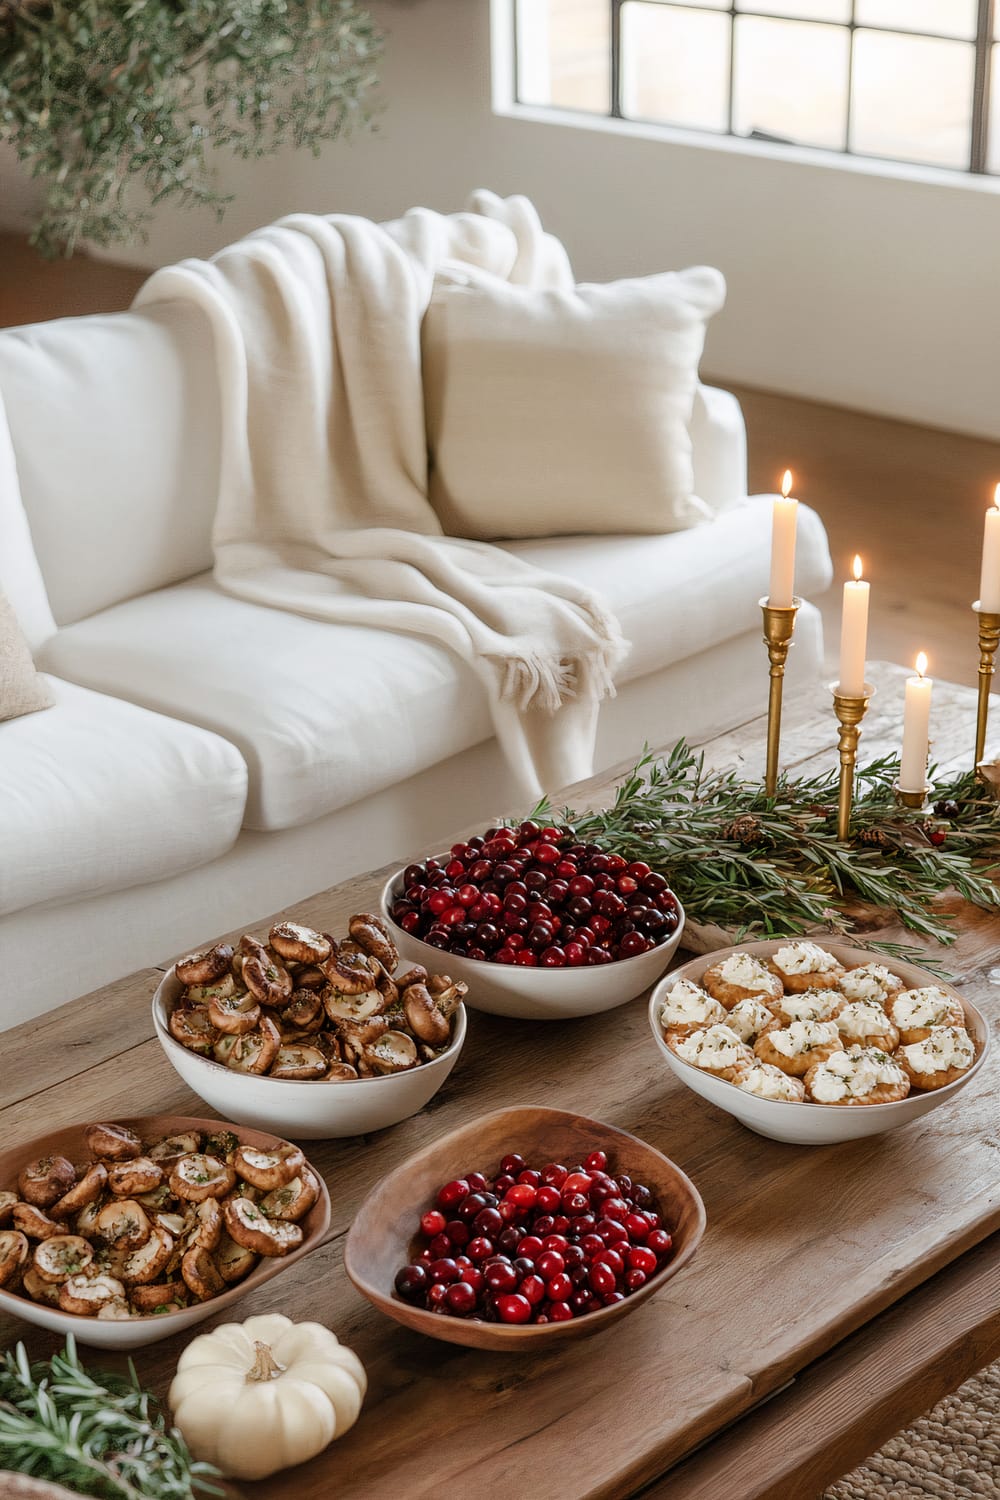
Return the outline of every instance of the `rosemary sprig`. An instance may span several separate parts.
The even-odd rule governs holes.
[[[23,1343],[6,1352],[0,1364],[0,1467],[59,1483],[84,1495],[109,1500],[191,1500],[196,1492],[219,1496],[225,1491],[207,1481],[219,1472],[209,1465],[193,1461],[180,1433],[167,1427],[153,1397],[141,1387],[131,1363],[129,1379],[108,1373],[91,1374],[79,1361],[73,1336],[68,1334],[65,1349],[47,1361],[30,1364]]]
[[[953,916],[935,904],[948,890],[981,907],[1000,907],[1000,806],[985,796],[972,772],[936,784],[932,801],[953,804],[946,819],[897,806],[893,791],[899,761],[888,756],[860,769],[849,843],[839,841],[836,830],[837,772],[798,778],[781,777],[773,797],[732,771],[707,771],[703,759],[681,740],[659,761],[647,752],[618,786],[612,806],[599,811],[562,811],[579,839],[645,862],[667,878],[692,919],[726,928],[737,942],[751,936],[801,936],[818,926],[847,936],[854,930],[858,903],[885,909],[920,937],[945,945],[954,942]],[[866,938],[866,946],[926,961],[924,950]],[[543,800],[531,816],[552,819],[552,808]]]

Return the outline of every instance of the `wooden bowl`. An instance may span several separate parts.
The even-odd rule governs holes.
[[[491,1113],[456,1129],[408,1159],[378,1184],[362,1203],[349,1233],[345,1250],[345,1269],[357,1289],[381,1311],[409,1328],[440,1340],[478,1348],[515,1352],[599,1333],[653,1295],[692,1258],[703,1235],[706,1219],[703,1201],[691,1181],[674,1163],[640,1139],[614,1127],[569,1112],[524,1105]],[[477,1169],[491,1174],[505,1154],[517,1151],[533,1166],[556,1160],[571,1165],[598,1149],[607,1152],[610,1172],[623,1171],[649,1186],[675,1243],[673,1258],[640,1289],[621,1302],[565,1322],[540,1325],[509,1325],[437,1314],[401,1301],[393,1291],[395,1273],[412,1258],[421,1215],[434,1205],[435,1194],[445,1182]]]
[[[247,1292],[257,1288],[318,1246],[329,1227],[331,1215],[329,1194],[321,1173],[313,1166],[321,1191],[316,1203],[301,1222],[304,1237],[300,1246],[283,1257],[264,1257],[250,1275],[210,1300],[196,1303],[179,1311],[117,1321],[72,1314],[0,1288],[0,1309],[63,1336],[71,1331],[79,1343],[105,1348],[123,1349],[141,1347],[175,1334],[228,1309]],[[114,1118],[115,1123],[124,1125],[145,1140],[197,1130],[207,1134],[231,1128],[242,1143],[267,1151],[290,1143],[272,1134],[212,1119],[166,1115],[149,1117]],[[18,1174],[27,1163],[47,1154],[61,1154],[75,1162],[88,1155],[83,1132],[90,1121],[42,1136],[0,1153],[0,1189],[15,1188]]]

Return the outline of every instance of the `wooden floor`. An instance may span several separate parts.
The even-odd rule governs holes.
[[[869,656],[911,664],[919,649],[928,652],[931,674],[974,686],[978,656],[971,602],[977,597],[983,516],[1000,476],[1000,443],[975,439],[739,386],[732,386],[743,405],[749,431],[751,492],[773,490],[785,466],[794,470],[796,494],[820,512],[828,531],[839,580],[847,576],[854,553],[861,553],[872,587]],[[113,311],[127,306],[146,273],[80,257],[68,262],[42,263],[19,237],[0,234],[0,327],[92,311]],[[835,664],[839,633],[839,586],[822,599],[830,666]]]

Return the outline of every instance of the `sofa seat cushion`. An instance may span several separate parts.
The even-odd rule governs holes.
[[[0,916],[44,902],[53,904],[128,888],[185,871],[218,857],[235,843],[241,826],[246,794],[246,767],[233,745],[195,726],[153,714],[135,705],[50,677],[45,679],[56,702],[49,710],[0,724]],[[113,931],[94,938],[114,943]]]
[[[434,642],[381,630],[316,621],[231,598],[204,574],[180,585],[133,599],[57,632],[39,654],[39,665],[60,675],[212,730],[237,745],[250,770],[246,826],[266,830],[299,825],[373,794],[491,737],[491,722],[483,688],[470,668]],[[621,680],[638,679],[759,625],[758,597],[767,589],[771,501],[759,496],[705,526],[669,535],[553,539],[508,544],[510,551],[583,581],[602,593],[633,644]],[[817,517],[801,507],[798,584],[801,594],[825,588],[831,575],[825,537]],[[643,740],[643,725],[636,725],[636,743]]]

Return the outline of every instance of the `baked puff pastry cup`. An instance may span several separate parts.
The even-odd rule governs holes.
[[[887,1053],[893,1053],[899,1044],[899,1033],[880,1004],[869,1001],[844,1001],[833,1017],[846,1047],[857,1045],[876,1048]]]
[[[662,1003],[660,1011],[660,1021],[663,1031],[682,1035],[726,1021],[727,1013],[723,1005],[707,993],[704,989],[688,980],[680,980],[669,990]]]
[[[838,988],[815,989],[784,993],[779,1000],[772,1002],[770,1007],[774,1015],[786,1026],[795,1021],[829,1021],[844,1003],[844,997]]]
[[[901,1044],[910,1045],[927,1040],[934,1028],[944,1026],[965,1029],[965,1016],[962,1008],[955,996],[939,987],[932,986],[900,991],[888,1005],[889,1016],[898,1029]]]
[[[796,1021],[785,1027],[776,1018],[771,1026],[765,1029],[757,1039],[753,1051],[760,1060],[794,1077],[803,1077],[813,1065],[826,1060],[832,1053],[844,1049],[836,1021]]]
[[[744,999],[754,997],[768,1003],[779,998],[783,992],[781,981],[764,962],[750,954],[735,953],[707,969],[702,976],[702,987],[728,1010]]]
[[[683,1035],[668,1033],[666,1042],[671,1051],[683,1061],[714,1077],[727,1082],[734,1082],[741,1071],[754,1060],[750,1049],[727,1024],[718,1024]]]
[[[915,1090],[930,1091],[940,1089],[958,1080],[972,1067],[976,1055],[973,1040],[964,1026],[933,1027],[928,1036],[922,1041],[901,1047],[896,1054],[896,1059]]]
[[[807,941],[794,941],[776,950],[770,958],[768,968],[780,981],[785,991],[795,992],[836,987],[844,974],[844,966],[829,952],[815,943]]]
[[[876,961],[846,969],[839,982],[839,988],[844,997],[851,1001],[873,1001],[886,1008],[892,997],[905,989],[904,982],[885,965]]]
[[[886,1104],[901,1101],[910,1091],[910,1082],[905,1072],[884,1049],[872,1046],[853,1045],[813,1065],[806,1074],[804,1080],[807,1096],[811,1102],[835,1106]]]

